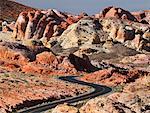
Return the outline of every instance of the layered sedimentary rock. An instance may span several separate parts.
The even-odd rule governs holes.
[[[109,7],[103,10],[99,17],[88,16],[86,13],[81,13],[80,15],[74,16],[76,15],[67,14],[61,12],[54,9],[51,9],[43,11],[38,11],[22,12],[18,18],[15,27],[13,34],[14,39],[15,38],[22,39],[40,39],[44,44],[44,45],[49,43],[46,43],[50,40],[50,47],[54,45],[53,43],[58,42],[59,42],[63,49],[71,48],[74,47],[78,47],[83,48],[80,50],[85,50],[93,48],[97,48],[96,51],[102,50],[100,49],[102,48],[97,47],[93,44],[100,44],[100,45],[106,42],[113,39],[113,44],[115,41],[123,43],[123,45],[128,47],[139,51],[140,50],[149,51],[150,47],[149,46],[149,31],[150,27],[149,24],[145,24],[141,22],[139,18],[149,20],[149,11],[144,11],[144,14],[132,13],[121,8]],[[142,17],[138,17],[138,15],[140,16]],[[59,38],[56,36],[60,36]]]
[[[78,21],[80,17],[81,18],[84,16],[74,17],[70,15],[66,15],[65,13],[60,12],[55,9],[48,9],[50,10],[40,11],[34,11],[24,12],[20,13],[20,14],[16,22],[15,28],[13,32],[13,38],[22,39],[28,39],[32,38],[37,39],[45,38],[45,40],[49,41],[49,40],[52,36],[61,35],[62,31],[64,31],[69,25]]]

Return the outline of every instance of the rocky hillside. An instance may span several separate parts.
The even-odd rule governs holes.
[[[13,0],[0,0],[0,19],[6,20],[9,21],[16,20],[20,12],[25,11],[33,10],[34,8],[29,7],[16,2]]]
[[[73,95],[72,90],[68,94],[69,88],[60,87],[60,89],[64,88],[64,93],[60,90],[56,90],[59,85],[55,85],[54,83],[48,82],[52,76],[81,75],[81,80],[113,87],[117,93],[100,98],[91,100],[80,109],[80,113],[99,113],[100,110],[103,113],[149,113],[150,104],[149,104],[150,58],[150,11],[136,12],[130,12],[124,9],[115,7],[109,7],[94,16],[88,16],[85,12],[78,15],[60,12],[55,9],[50,9],[41,11],[37,10],[29,11],[22,11],[19,15],[15,23],[8,24],[3,21],[3,30],[0,34],[0,73],[3,73],[0,77],[0,86],[7,86],[7,87],[0,89],[0,108],[4,110],[13,111],[9,108],[17,108],[18,103],[23,107],[27,106],[23,102],[28,102],[30,104],[40,99],[41,104],[49,98],[62,97],[67,96],[71,93]],[[77,113],[79,109],[65,105],[60,105],[55,108],[53,113]],[[18,78],[18,73],[25,73],[25,78]],[[6,14],[9,19],[15,18],[11,15]],[[50,92],[53,88],[58,95]],[[9,11],[13,10],[6,7],[10,4],[4,7]],[[18,99],[14,99],[13,91]],[[1,2],[6,4],[10,2],[6,1]],[[25,87],[18,87],[18,84],[20,84]],[[5,72],[14,73],[9,75]],[[72,112],[67,112],[71,108]],[[62,82],[61,86],[65,86]],[[29,93],[32,89],[33,93]],[[16,89],[22,90],[20,92]],[[14,5],[12,6],[16,7],[18,6]],[[60,112],[59,110],[63,111],[65,112]],[[10,1],[15,4],[17,3]]]

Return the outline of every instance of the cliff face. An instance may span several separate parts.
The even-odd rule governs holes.
[[[25,11],[35,10],[34,9],[34,8],[29,7],[18,3],[13,0],[0,0],[0,19],[9,21],[13,21],[16,20],[20,12]]]

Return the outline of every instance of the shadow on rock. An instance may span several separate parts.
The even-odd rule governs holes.
[[[69,57],[70,62],[73,64],[78,71],[91,72],[93,72],[98,70],[100,69],[92,65],[87,55],[83,54],[83,58],[81,58],[72,54],[70,54]]]

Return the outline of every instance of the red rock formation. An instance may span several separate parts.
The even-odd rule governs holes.
[[[43,15],[41,12],[42,11],[35,11],[37,12],[31,11],[33,12],[28,12],[28,15],[29,19],[27,27],[26,26],[26,31],[25,38],[28,39],[33,37],[37,27],[38,23],[40,19]]]
[[[46,26],[43,36],[45,39],[46,37],[46,41],[50,41],[48,40],[53,36],[54,32],[54,25],[55,25],[51,20]]]
[[[56,75],[63,74],[63,75],[70,74],[76,74],[77,72],[77,71],[72,63],[71,63],[69,58],[67,57],[60,57],[56,56],[48,49],[41,46],[28,47],[17,43],[1,42],[0,45],[0,65],[4,68],[9,71],[19,71],[27,73],[46,74],[58,74]]]
[[[50,74],[53,75],[54,73],[58,75],[69,74],[76,74],[77,72],[77,71],[74,67],[74,65],[70,63],[69,59],[66,57],[57,57],[53,54],[48,52],[44,52],[40,54],[39,53],[36,57],[36,60],[33,62],[28,63],[28,64],[23,66],[22,69],[23,72],[28,73],[46,74]]]
[[[43,53],[39,54],[36,56],[36,62],[41,64],[45,64],[45,65],[53,65],[54,61],[56,62],[57,61],[57,57],[53,54],[51,52],[43,52]],[[56,61],[55,61],[56,60]]]
[[[148,10],[143,11],[131,12],[136,18],[138,21],[144,24],[149,24],[150,22],[150,18],[149,14],[150,16],[150,11]]]
[[[82,79],[80,80],[84,80],[89,82],[103,84],[109,86],[115,86],[119,84],[130,82],[134,81],[135,79],[139,78],[139,77],[147,74],[147,72],[145,72],[137,70],[121,71],[120,71],[116,69],[105,69],[103,70],[97,71],[93,73],[84,75]]]
[[[27,13],[28,12],[21,12],[16,22],[15,27],[13,33],[13,38],[17,38],[17,37],[21,38],[21,39],[25,37],[25,32],[28,20]]]
[[[29,39],[32,38],[37,39],[41,39],[42,37],[46,38],[47,42],[55,33],[55,37],[57,33],[58,34],[60,35],[69,25],[78,21],[80,19],[78,19],[74,17],[70,17],[65,14],[54,9],[48,9],[50,10],[40,11],[32,11],[28,12],[28,14],[24,12],[20,13],[20,14],[17,21],[15,25],[15,28],[13,32],[13,37],[15,38],[19,37],[18,38],[22,37],[21,38]],[[59,26],[58,29],[55,29],[54,26]],[[84,16],[83,14],[82,17]]]
[[[17,20],[13,34],[13,37],[16,38],[18,37],[19,39],[20,37],[23,38],[28,39],[32,38],[37,39],[46,38],[47,42],[53,36],[60,36],[64,30],[66,30],[68,26],[79,21],[81,19],[88,16],[86,13],[82,13],[76,16],[71,14],[66,14],[61,12],[54,9],[47,9],[49,10],[39,11],[32,11],[28,12],[25,16],[23,11],[18,18],[18,22]],[[24,32],[24,27],[25,25],[25,30]],[[24,15],[25,17],[23,17]],[[23,19],[21,19],[22,17]],[[23,18],[27,18],[25,19]],[[24,24],[23,23],[24,20]],[[20,29],[22,30],[19,30]],[[20,34],[22,35],[19,35]]]
[[[137,21],[137,19],[128,11],[124,10],[124,9],[111,6],[112,7],[109,7],[105,8],[102,12],[103,17],[106,18],[110,18],[110,17],[123,19],[127,19],[133,21]]]
[[[42,38],[44,31],[46,27],[47,23],[50,23],[45,20],[47,19],[46,15],[43,15],[43,16],[40,20],[36,28],[35,34],[33,38],[35,39],[39,39]]]
[[[70,25],[77,22],[79,20],[73,17],[69,16],[66,21],[69,25]]]

